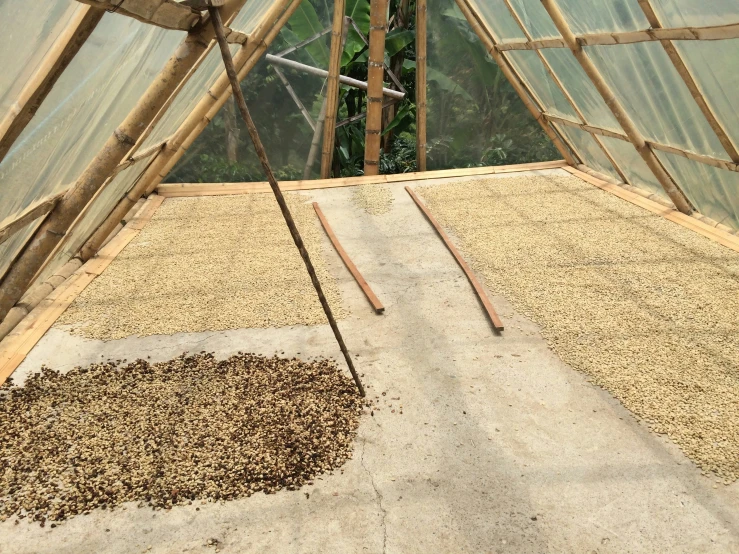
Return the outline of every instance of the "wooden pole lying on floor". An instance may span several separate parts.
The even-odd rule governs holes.
[[[470,283],[473,287],[481,303],[495,330],[499,332],[504,331],[504,326],[493,306],[471,268],[469,266],[454,245],[449,237],[438,222],[433,216],[428,209],[416,195],[408,185],[405,189],[420,209],[439,235],[457,262],[464,272]]]
[[[330,325],[361,396],[365,397],[365,392],[333,315],[305,246],[282,193],[272,171],[263,145],[245,102],[231,55],[218,8],[210,7],[208,9],[215,32],[221,51],[226,70],[238,107],[253,143],[257,154],[295,244],[299,251]]]
[[[377,314],[382,314],[385,309],[380,301],[341,245],[320,208],[317,202],[313,202],[313,206],[321,224],[331,242],[347,268],[355,279],[370,303]]]
[[[427,0],[417,0],[416,23],[416,139],[417,171],[426,171],[426,144],[427,96]]]
[[[364,175],[379,175],[380,146],[382,127],[384,61],[387,8],[387,0],[371,0],[370,7],[370,26],[368,72],[367,111],[365,131]]]
[[[694,211],[688,200],[664,168],[623,106],[618,100],[600,72],[576,38],[554,0],[541,0],[542,4],[549,14],[556,27],[581,66],[605,102],[639,154],[646,163],[658,181],[680,212],[689,215]]]
[[[331,45],[329,67],[329,74],[327,82],[325,118],[323,129],[323,140],[320,178],[325,179],[331,177],[331,172],[335,139],[336,119],[340,89],[339,84],[341,61],[348,29],[348,23],[345,17],[345,0],[335,0],[332,27]]]

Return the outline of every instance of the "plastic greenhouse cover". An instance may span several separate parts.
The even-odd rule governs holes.
[[[534,40],[559,37],[560,35],[549,15],[539,0],[510,0],[513,7],[525,26],[527,30]]]
[[[599,138],[615,162],[626,176],[630,184],[638,188],[654,193],[663,198],[669,200],[669,198],[656,178],[645,162],[631,143],[614,138],[601,136]]]
[[[736,0],[651,0],[651,4],[664,27],[681,27],[725,25],[739,23],[739,11]]]
[[[567,139],[574,148],[576,154],[582,161],[586,165],[594,170],[612,177],[618,180],[622,180],[614,168],[601,148],[596,142],[592,135],[586,132],[576,128],[554,124],[557,131]]]
[[[649,23],[636,0],[556,0],[572,31],[577,35],[584,34],[611,32],[623,32],[650,29]]]
[[[687,87],[659,42],[650,42],[609,46],[592,46],[585,49],[640,130],[647,139],[700,154],[728,159],[726,152],[692,97]]]
[[[470,4],[477,12],[486,25],[491,29],[497,42],[518,41],[526,40],[526,36],[512,16],[510,12],[503,2],[492,2],[489,0],[470,0]],[[459,17],[464,17],[459,10],[452,10],[459,14]]]
[[[0,114],[6,114],[15,102],[24,85],[35,72],[46,54],[78,10],[86,9],[82,5],[75,2],[63,1],[36,3],[32,9],[28,9],[28,2],[3,0],[0,4],[0,21],[13,22],[5,26],[0,36],[0,94]]]

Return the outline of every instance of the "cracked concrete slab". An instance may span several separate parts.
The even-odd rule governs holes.
[[[185,552],[329,552],[363,553],[492,552],[739,552],[739,486],[716,486],[670,443],[640,425],[617,401],[556,358],[533,324],[492,291],[492,300],[507,326],[503,336],[494,335],[466,279],[400,184],[390,186],[395,198],[390,213],[375,217],[353,207],[350,188],[305,192],[306,200],[317,200],[343,245],[387,308],[383,316],[376,315],[334,252],[329,250],[332,270],[351,315],[339,322],[369,393],[380,405],[362,419],[353,457],[340,471],[316,479],[313,486],[229,502],[176,507],[167,512],[131,506],[74,518],[53,529],[9,521],[0,526],[0,553]],[[45,364],[62,370],[106,358],[164,360],[188,351],[212,351],[222,358],[238,351],[341,358],[328,325],[126,338],[106,343],[74,337],[57,328],[47,333],[16,373],[17,381]]]

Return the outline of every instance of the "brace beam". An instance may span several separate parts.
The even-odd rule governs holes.
[[[201,21],[201,15],[188,7],[171,0],[77,0],[93,7],[133,18],[145,23],[173,30],[189,31]]]

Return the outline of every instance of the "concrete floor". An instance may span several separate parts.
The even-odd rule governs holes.
[[[127,507],[75,517],[55,529],[10,521],[0,525],[0,552],[147,552],[258,552],[405,553],[422,552],[739,552],[739,485],[722,486],[700,472],[674,445],[646,430],[618,402],[562,362],[550,351],[534,324],[516,313],[503,297],[490,294],[507,327],[502,337],[493,334],[462,272],[399,183],[391,186],[395,199],[391,213],[372,217],[353,208],[350,188],[319,190],[305,195],[319,202],[340,240],[386,307],[385,315],[376,316],[332,249],[327,251],[351,317],[339,322],[371,396],[380,396],[382,408],[362,421],[353,459],[338,473],[321,477],[313,486],[226,503],[175,507],[169,512]],[[224,357],[239,350],[305,356],[339,355],[328,325],[308,328],[254,329],[126,339],[105,343],[77,338],[57,329],[48,332],[13,377],[18,381],[44,363],[61,370],[100,359],[146,357],[162,361],[186,351],[211,350]]]

